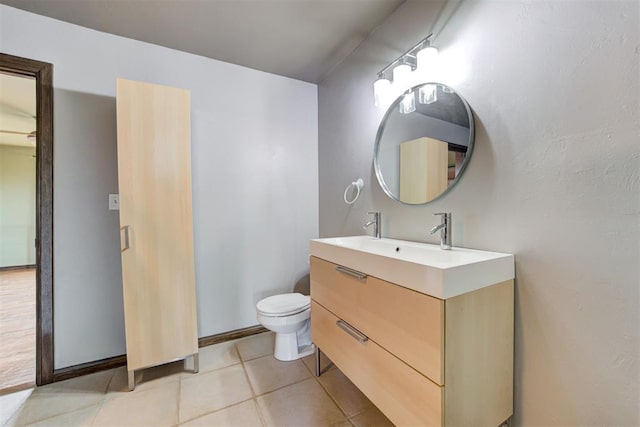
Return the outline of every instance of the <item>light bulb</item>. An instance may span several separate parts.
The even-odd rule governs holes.
[[[394,91],[399,95],[410,87],[411,87],[411,66],[406,64],[400,64],[393,69],[393,85]]]
[[[402,98],[401,102],[399,104],[399,112],[403,114],[407,114],[415,111],[416,109],[415,98],[413,90],[408,92]]]
[[[418,52],[416,56],[417,60],[417,67],[416,72],[419,76],[423,83],[424,82],[437,80],[435,75],[437,63],[438,50],[433,46],[428,45],[424,48]]]
[[[420,104],[431,104],[437,101],[437,85],[433,84],[425,84],[419,88],[418,95],[418,99]]]
[[[374,102],[376,107],[381,107],[386,105],[388,101],[391,91],[391,83],[387,78],[381,77],[374,82]]]
[[[416,56],[417,58],[417,65],[418,67],[431,65],[436,59],[438,54],[438,49],[433,46],[428,45],[424,48],[418,52]]]

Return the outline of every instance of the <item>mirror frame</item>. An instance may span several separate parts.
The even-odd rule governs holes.
[[[475,118],[471,109],[467,101],[456,90],[449,86],[442,83],[434,82],[426,82],[414,86],[408,89],[398,96],[394,102],[390,105],[381,121],[376,135],[376,139],[374,147],[374,166],[376,177],[381,188],[387,196],[396,201],[408,206],[422,206],[437,200],[446,195],[458,182],[463,175],[471,159],[475,143]],[[378,154],[381,138],[386,126],[389,116],[396,111],[403,96],[411,91],[414,91],[427,84],[432,84],[446,87],[459,97],[464,106],[469,118],[469,147],[467,153],[467,157],[461,167],[459,173],[451,183],[441,194],[434,198],[423,203],[417,203],[415,204],[403,202],[390,191],[385,182],[379,165]]]

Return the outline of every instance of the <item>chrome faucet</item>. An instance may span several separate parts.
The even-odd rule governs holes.
[[[440,245],[441,249],[445,250],[449,250],[452,248],[451,217],[451,213],[435,213],[432,215],[436,216],[440,215],[442,219],[441,223],[430,230],[429,234],[432,235],[439,231],[441,232],[440,238]]]
[[[368,212],[368,214],[373,215],[373,219],[368,221],[363,224],[363,227],[366,231],[372,224],[374,227],[374,235],[376,239],[380,239],[381,237],[381,213],[379,212]]]

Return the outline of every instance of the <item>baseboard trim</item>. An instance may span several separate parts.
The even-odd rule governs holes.
[[[5,396],[3,395],[9,394],[28,389],[33,388],[36,386],[35,381],[31,382],[16,385],[5,388],[0,390],[0,396]]]
[[[237,339],[265,332],[269,330],[260,325],[255,326],[249,327],[235,330],[223,333],[203,337],[198,340],[199,347],[203,347],[223,342]]]
[[[120,355],[111,357],[84,363],[54,370],[53,375],[53,382],[61,381],[98,372],[126,365],[126,355]]]
[[[36,268],[36,264],[32,264],[34,265],[28,265],[12,266],[0,267],[0,271],[8,271],[19,270],[34,269]]]
[[[55,369],[53,373],[53,382],[61,381],[98,372],[119,367],[126,365],[126,355],[120,355],[58,369]],[[259,325],[254,326],[199,338],[198,341],[198,347],[204,347],[223,342],[237,339],[265,332],[269,330]]]

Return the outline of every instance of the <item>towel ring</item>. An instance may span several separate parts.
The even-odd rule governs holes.
[[[363,180],[359,178],[360,179],[358,179],[347,186],[344,193],[343,198],[346,204],[350,205],[354,203],[359,198],[361,190],[364,186],[364,184]],[[347,195],[348,191],[354,186],[356,190],[356,194],[352,201],[347,200]]]

